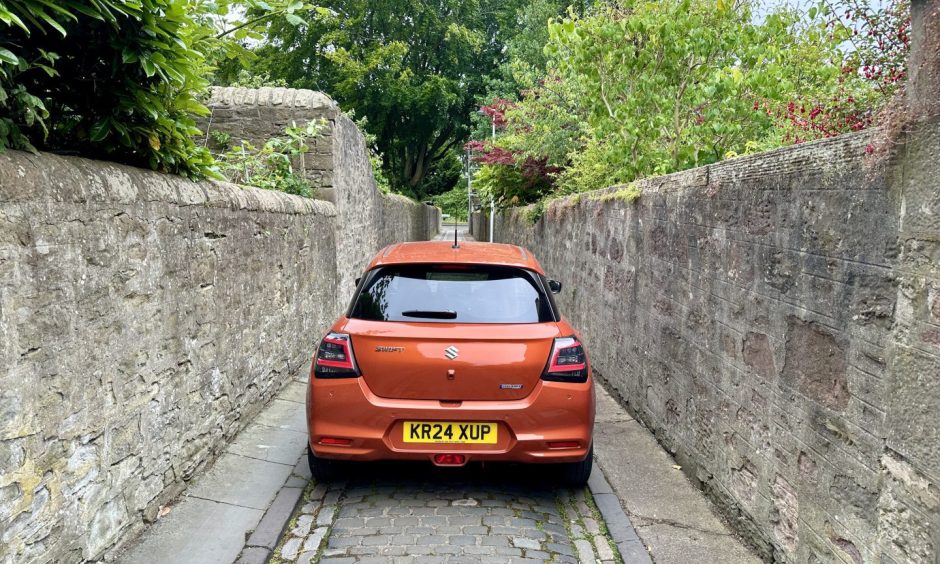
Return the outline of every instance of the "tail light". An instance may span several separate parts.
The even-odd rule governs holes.
[[[352,444],[352,440],[348,438],[327,437],[323,437],[318,441],[320,445],[339,446],[348,446]]]
[[[441,466],[463,466],[466,462],[466,456],[462,454],[441,453],[434,455],[433,460],[436,465]]]
[[[547,368],[542,375],[543,380],[550,381],[576,383],[583,383],[587,381],[588,371],[586,354],[581,343],[574,337],[555,338]]]
[[[349,335],[331,332],[323,338],[319,346],[315,360],[314,374],[318,378],[354,378],[360,375],[355,359]]]

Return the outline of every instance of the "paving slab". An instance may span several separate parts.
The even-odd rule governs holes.
[[[306,430],[300,432],[290,428],[269,426],[258,424],[245,429],[226,449],[227,453],[265,461],[294,466],[300,454],[306,446],[307,438]],[[299,404],[283,402],[295,406]]]
[[[287,429],[306,434],[307,430],[305,409],[298,409],[297,402],[278,397],[272,401],[265,408],[255,419],[252,423],[254,425],[262,425],[284,429]]]
[[[244,562],[263,562],[267,557],[266,547],[259,547],[242,553],[248,533],[256,529],[278,492],[288,488],[279,506],[283,514],[290,515],[302,489],[309,483],[309,474],[303,454],[306,446],[306,426],[304,415],[305,377],[289,382],[281,392],[234,440],[212,466],[197,477],[165,516],[143,532],[116,560],[123,563],[197,562],[201,564],[231,564],[241,555]],[[281,533],[279,529],[272,533],[275,537]]]
[[[208,471],[197,479],[196,483],[188,488],[184,496],[211,500],[249,508],[264,510],[268,507],[290,474],[297,457],[290,465],[266,461],[225,452]]]
[[[290,487],[282,488],[245,544],[250,547],[259,547],[273,550],[279,539],[303,492],[302,488]]]
[[[597,386],[597,415],[595,429],[595,449],[597,462],[638,535],[657,564],[714,563],[758,564],[762,561],[733,533],[717,515],[713,505],[695,485],[676,467],[676,462],[656,441],[652,434],[632,418],[602,386]],[[626,561],[629,545],[619,547]],[[599,504],[612,501],[600,494]]]
[[[758,563],[762,562],[749,548],[732,536],[715,534],[668,524],[650,524],[638,528],[657,563],[710,563],[721,564]]]
[[[195,564],[233,562],[242,550],[245,531],[250,530],[261,518],[263,510],[237,506],[208,500],[190,498],[172,508],[168,514],[146,531],[140,541],[118,558],[118,563],[135,564],[143,563],[154,564]]]
[[[277,399],[286,401],[290,401],[305,404],[306,400],[307,384],[306,378],[309,374],[309,370],[310,366],[307,366],[301,373],[299,377],[291,381],[279,394]]]

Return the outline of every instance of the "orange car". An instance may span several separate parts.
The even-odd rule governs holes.
[[[470,462],[504,461],[553,464],[568,484],[586,483],[592,469],[592,433],[595,410],[593,382],[588,357],[576,332],[559,314],[553,296],[562,286],[548,278],[532,254],[519,246],[472,242],[421,242],[392,245],[379,252],[365,270],[348,310],[322,339],[312,365],[307,396],[308,458],[313,476],[325,481],[338,477],[340,461],[396,460],[429,460],[437,466],[462,466]]]

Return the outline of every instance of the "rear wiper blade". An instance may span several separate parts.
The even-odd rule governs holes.
[[[416,318],[445,319],[456,319],[457,313],[454,311],[413,310],[408,310],[401,313],[402,316]]]

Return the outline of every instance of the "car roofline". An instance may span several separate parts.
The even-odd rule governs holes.
[[[464,242],[455,249],[449,241],[427,241],[425,242],[413,242],[397,243],[386,246],[377,253],[366,267],[366,271],[382,266],[397,264],[461,264],[488,265],[523,268],[543,275],[547,274],[535,257],[522,246],[498,243]],[[486,257],[487,248],[501,251],[498,257]],[[420,251],[419,253],[402,256],[403,249]],[[519,259],[512,258],[504,251],[512,249]]]

